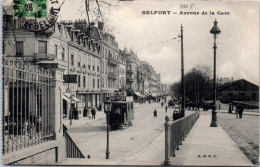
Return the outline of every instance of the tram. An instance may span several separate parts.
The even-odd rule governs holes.
[[[111,110],[109,118],[109,124],[111,127],[111,129],[119,129],[128,127],[133,125],[132,122],[134,118],[134,111],[133,106],[134,108],[133,97],[131,96],[112,96],[110,98],[112,106],[111,105]]]

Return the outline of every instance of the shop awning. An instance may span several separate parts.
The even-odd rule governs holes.
[[[137,97],[138,96],[142,97],[141,93],[139,92],[134,91],[134,93]]]
[[[81,102],[82,101],[74,96],[75,96],[69,93],[63,93],[63,99],[65,99],[66,101],[71,102],[71,100],[76,102]],[[70,100],[70,99],[72,99]],[[66,99],[65,98],[66,98]]]
[[[76,102],[81,102],[81,100],[75,97],[72,97],[71,99]]]
[[[70,103],[71,102],[69,98],[67,96],[63,95],[63,99]]]

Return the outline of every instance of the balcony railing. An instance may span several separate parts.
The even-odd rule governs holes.
[[[41,53],[36,53],[35,55],[35,59],[36,61],[45,60],[53,60],[58,57],[53,54]]]
[[[134,71],[133,69],[127,69],[127,73],[131,74],[135,72]]]
[[[110,63],[112,65],[117,66],[118,65],[118,61],[112,58],[108,58],[108,63]]]
[[[114,79],[118,78],[118,73],[114,72],[109,72],[108,75],[109,78],[113,78]]]
[[[134,78],[127,78],[127,82],[134,82]]]

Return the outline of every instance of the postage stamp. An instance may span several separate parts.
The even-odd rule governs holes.
[[[21,17],[30,18],[46,18],[47,16],[47,0],[16,0],[12,1],[14,2],[13,11],[14,9],[14,17],[17,18],[23,18]]]
[[[36,32],[43,31],[48,29],[57,21],[60,9],[59,3],[58,0],[13,0],[13,11],[14,19],[19,20],[22,27],[27,30],[30,31]]]

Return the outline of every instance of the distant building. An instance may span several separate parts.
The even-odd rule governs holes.
[[[250,82],[243,79],[242,79],[226,83],[221,86],[219,86],[217,92],[218,98],[219,100],[224,102],[239,101],[258,101],[259,99],[259,86],[256,85]]]
[[[222,85],[229,82],[233,82],[233,77],[230,78],[232,79],[228,78],[223,78],[221,76],[218,80],[218,85]]]

